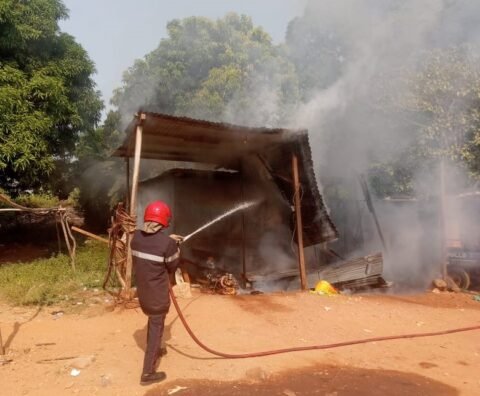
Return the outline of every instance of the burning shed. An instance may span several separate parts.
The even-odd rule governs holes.
[[[134,157],[133,174],[127,211],[133,216],[142,212],[143,206],[152,199],[163,199],[174,208],[174,219],[171,232],[185,235],[217,215],[241,202],[255,201],[259,204],[214,226],[191,241],[182,250],[182,258],[187,262],[216,259],[231,271],[245,274],[249,269],[265,267],[267,258],[262,249],[265,238],[284,248],[286,254],[294,252],[299,264],[302,288],[307,288],[303,248],[337,239],[337,232],[328,214],[316,182],[307,130],[252,128],[147,112],[137,114],[128,127],[125,142],[115,151],[114,156],[125,157],[127,166],[127,184],[130,179],[130,157]],[[172,161],[187,163],[191,169],[172,169],[155,178],[138,183],[141,159]],[[128,288],[131,269],[131,259],[127,251],[126,279]],[[271,259],[280,260],[272,254]],[[297,246],[292,249],[294,239]]]

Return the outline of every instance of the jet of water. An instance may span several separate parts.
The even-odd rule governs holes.
[[[248,201],[240,204],[236,206],[224,213],[215,218],[202,226],[188,235],[183,238],[183,242],[184,242],[196,234],[200,232],[221,220],[241,210],[243,210],[255,205],[259,203],[259,201]]]

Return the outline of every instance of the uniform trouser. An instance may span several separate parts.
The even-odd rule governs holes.
[[[161,352],[161,345],[164,329],[164,324],[166,316],[166,312],[165,314],[155,315],[149,315],[147,331],[147,342],[144,359],[143,370],[143,374],[149,374],[155,372],[156,366],[157,361],[160,356]]]

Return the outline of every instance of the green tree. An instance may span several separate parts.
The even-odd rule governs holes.
[[[398,184],[397,188],[411,189],[411,176],[418,171],[419,166],[436,166],[441,158],[466,168],[474,179],[478,180],[480,173],[480,59],[471,46],[457,46],[441,49],[436,49],[420,54],[416,66],[403,70],[399,70],[383,78],[381,86],[382,94],[378,96],[379,108],[391,116],[403,128],[403,132],[411,141],[400,159],[382,167],[376,167],[375,172],[377,176],[383,172],[392,176],[391,184]],[[400,179],[393,176],[400,175]]]
[[[194,17],[169,22],[167,26],[168,38],[162,39],[157,49],[146,55],[145,59],[139,60],[124,74],[123,86],[117,90],[112,101],[128,119],[141,107],[148,110],[178,115],[185,115],[213,120],[219,120],[242,123],[277,124],[284,120],[298,99],[298,85],[293,65],[287,59],[283,47],[274,45],[269,35],[262,28],[254,26],[250,18],[243,15],[229,14],[222,18],[214,21],[206,18]]]
[[[121,144],[122,133],[118,130],[120,123],[120,114],[115,111],[110,111],[102,125],[81,135],[76,150],[76,156],[77,160],[74,165],[74,172],[76,184],[79,188],[79,201],[82,208],[86,226],[91,230],[102,232],[108,227],[112,209],[118,201],[123,200],[125,192],[125,167],[123,159],[111,157],[112,151]]]
[[[67,10],[61,0],[32,0],[28,1],[2,0],[0,4],[0,186],[13,193],[26,189],[35,189],[46,185],[57,193],[64,192],[57,176],[68,170],[79,134],[93,130],[100,119],[102,103],[93,81],[94,65],[83,48],[69,35],[60,31],[58,22],[68,16]]]
[[[350,50],[348,43],[339,27],[330,27],[324,26],[318,21],[316,12],[308,13],[307,11],[303,16],[295,18],[288,25],[286,36],[286,45],[288,56],[295,66],[299,81],[301,96],[304,101],[308,101],[314,93],[326,88],[334,82],[341,76],[348,61]]]

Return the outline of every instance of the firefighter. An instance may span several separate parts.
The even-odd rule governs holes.
[[[140,384],[145,385],[164,380],[167,375],[163,372],[156,372],[157,361],[165,352],[161,346],[164,329],[164,322],[170,306],[169,289],[168,291],[169,275],[176,271],[179,261],[179,247],[182,237],[173,234],[168,236],[162,231],[169,226],[172,214],[168,205],[161,201],[154,201],[145,208],[143,229],[135,231],[131,244],[131,248],[139,301],[142,310],[148,317],[147,342]]]

